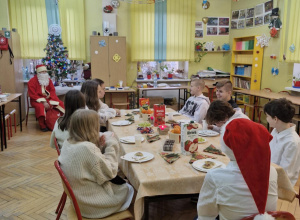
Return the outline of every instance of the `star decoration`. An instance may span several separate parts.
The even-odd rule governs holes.
[[[269,41],[271,38],[272,37],[268,37],[264,34],[263,34],[260,36],[256,37],[257,41],[257,42],[256,46],[260,45],[261,48],[265,47],[263,46],[268,46]]]
[[[289,48],[289,49],[293,54],[295,50],[295,45],[293,43]]]
[[[4,43],[4,38],[0,38],[0,42],[3,43]]]
[[[113,60],[116,62],[119,62],[121,58],[118,54],[116,54],[113,56]]]
[[[99,46],[101,47],[105,47],[106,45],[106,44],[105,40],[102,40],[98,42]]]

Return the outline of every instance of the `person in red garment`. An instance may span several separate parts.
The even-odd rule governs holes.
[[[54,124],[58,117],[64,114],[64,106],[63,102],[59,100],[55,92],[54,86],[50,78],[45,65],[37,65],[36,70],[37,74],[33,78],[29,80],[28,85],[28,92],[30,99],[31,106],[35,108],[35,113],[39,123],[41,130],[45,132],[54,128],[50,125]],[[51,109],[57,109],[57,118],[56,118],[46,113]],[[51,123],[51,120],[54,120],[54,123]],[[46,119],[48,120],[46,124]],[[48,116],[50,117],[45,117]]]

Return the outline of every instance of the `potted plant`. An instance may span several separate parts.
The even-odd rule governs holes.
[[[159,78],[160,80],[159,75],[158,71],[154,70],[153,72],[154,76],[155,74],[158,80]]]
[[[168,79],[173,79],[173,73],[174,69],[170,70],[172,71],[168,71]]]
[[[296,78],[294,75],[293,80],[293,87],[296,88],[300,88],[300,78]]]
[[[200,62],[203,56],[204,56],[208,53],[205,52],[205,53],[202,52],[205,44],[207,42],[200,43],[202,42],[195,42],[195,48],[196,54],[194,62]]]
[[[151,80],[150,79],[152,78],[151,73],[149,70],[147,73],[147,79]]]

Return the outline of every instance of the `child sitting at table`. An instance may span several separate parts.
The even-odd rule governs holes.
[[[103,80],[96,78],[92,80],[96,82],[97,82],[101,89],[99,97],[100,109],[100,113],[104,114],[108,118],[115,117],[120,115],[120,110],[118,109],[109,108],[107,104],[106,104],[101,101],[101,98],[104,98],[105,92],[105,85]],[[102,132],[107,131],[106,126],[102,125],[100,129],[101,129]]]
[[[219,168],[213,169],[207,172],[199,196],[197,206],[198,220],[214,220],[219,215],[220,219],[239,220],[250,215],[260,213],[260,219],[270,219],[263,215],[266,211],[276,211],[278,195],[277,194],[277,173],[275,168],[271,166],[269,141],[273,138],[264,126],[244,118],[237,118],[233,119],[231,115],[231,119],[226,121],[224,132],[221,136],[221,145],[222,151],[231,159],[225,169]],[[220,118],[221,111],[214,112],[215,108],[208,108],[209,120],[215,122],[220,121],[224,121],[224,117]],[[233,110],[230,104],[223,102]],[[212,118],[213,114],[217,117]]]
[[[206,114],[208,108],[210,103],[209,98],[204,96],[202,92],[205,87],[205,83],[203,79],[193,79],[191,82],[191,90],[190,88],[191,97],[186,101],[184,106],[179,112],[183,115],[184,115],[188,117],[192,120],[194,121],[202,124],[202,120],[205,118]]]
[[[68,128],[69,128],[70,119],[72,115],[77,109],[81,108],[85,109],[85,98],[83,94],[80,91],[76,90],[71,90],[66,93],[64,103],[65,108],[65,112],[64,116],[58,119],[55,124],[51,135],[50,142],[50,147],[51,147],[55,149],[55,143],[54,139],[56,138],[59,149],[61,149],[63,143],[69,136]]]
[[[292,184],[295,185],[299,177],[300,167],[300,139],[298,135],[295,130],[296,126],[294,124],[290,123],[295,113],[295,109],[292,105],[292,103],[284,98],[280,98],[282,99],[273,100],[268,103],[264,106],[264,111],[266,115],[266,119],[270,126],[274,128],[271,134],[274,137],[270,143],[271,153],[271,161],[276,164],[280,166],[284,169],[288,176]]]
[[[68,140],[64,142],[60,155],[58,159],[62,169],[71,185],[78,203],[82,216],[88,218],[102,218],[127,209],[131,202],[134,190],[127,182],[116,184],[111,181],[117,177],[119,152],[119,146],[118,142],[114,137],[106,141],[106,147],[100,146],[99,139],[99,116],[95,111],[79,109],[72,115],[69,128],[69,132],[70,136]]]
[[[116,112],[112,109],[114,111],[109,113],[107,112],[103,113],[101,110],[99,99],[104,96],[103,93],[101,86],[95,81],[91,80],[87,80],[89,81],[86,81],[82,84],[81,91],[85,96],[86,101],[86,105],[87,109],[95,110],[98,114],[100,118],[101,127],[102,126],[106,126],[106,123],[108,119],[115,117]]]

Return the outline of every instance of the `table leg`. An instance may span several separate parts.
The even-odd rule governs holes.
[[[139,108],[139,92],[140,92],[138,87],[137,90],[137,108]]]
[[[179,91],[178,96],[178,112],[180,109],[180,100],[181,102],[180,97],[180,89],[178,89],[178,93]]]
[[[3,151],[3,140],[2,129],[3,129],[1,125],[2,125],[2,112],[0,107],[0,129],[1,143],[1,151]]]
[[[144,213],[143,220],[148,220],[149,218],[149,197],[144,197]]]
[[[135,99],[136,101],[135,96],[135,92],[132,92],[132,109],[135,109]]]
[[[4,140],[4,145],[6,150],[7,146],[6,137],[6,132],[5,117],[5,105],[2,105],[2,118],[3,122],[2,120],[3,128],[3,132],[4,136],[3,134],[4,138],[3,136]]]
[[[19,96],[19,108],[20,122],[20,130],[22,133],[22,114],[21,101],[21,96]]]

